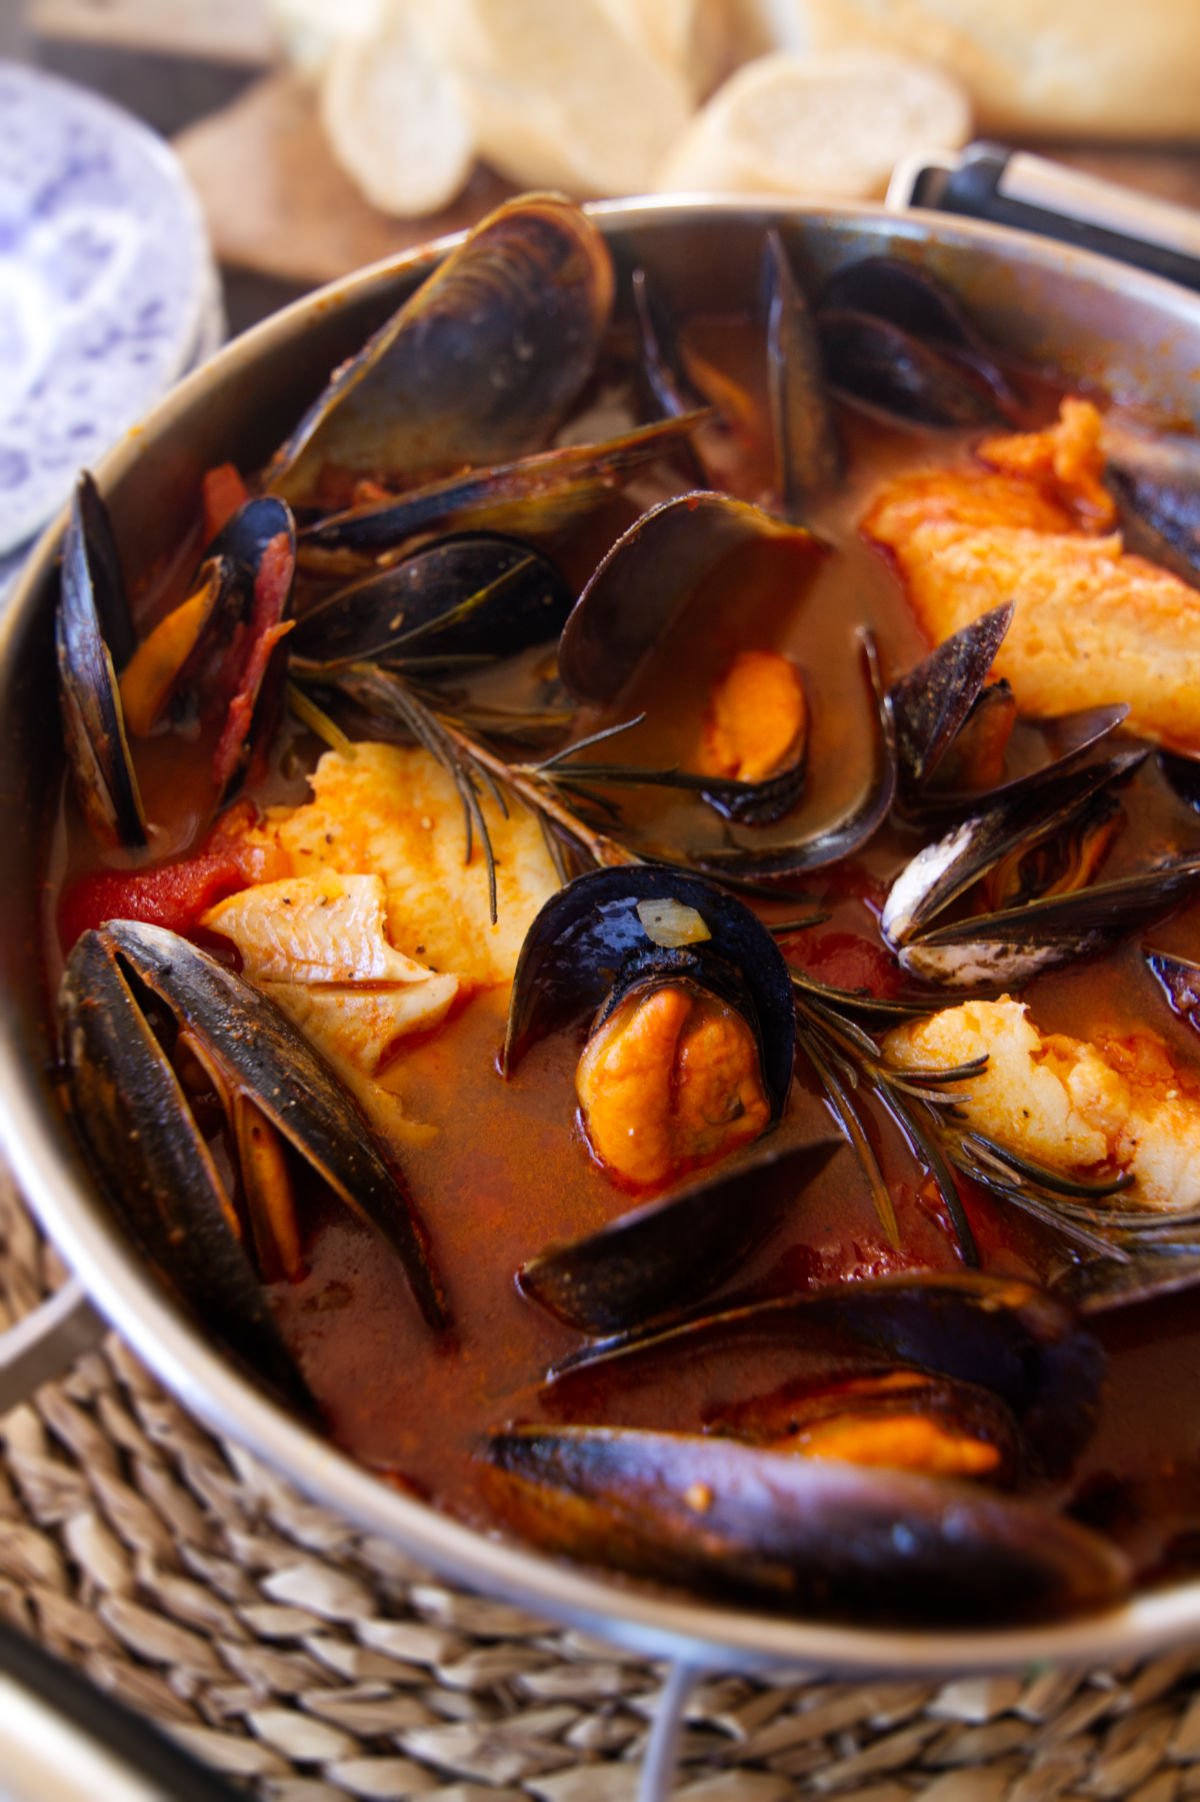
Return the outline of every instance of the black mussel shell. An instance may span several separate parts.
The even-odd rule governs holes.
[[[963,821],[940,840],[924,848],[895,879],[880,920],[885,938],[897,951],[918,938],[927,937],[935,917],[1011,852],[1035,846],[1051,833],[1063,829],[1101,791],[1130,776],[1145,759],[1145,749],[1118,753],[1082,767],[1052,768],[1035,783],[1026,784]]]
[[[705,1429],[770,1449],[953,1477],[957,1471],[939,1462],[939,1453],[966,1454],[957,1473],[968,1479],[986,1481],[991,1487],[1014,1488],[1021,1474],[1025,1455],[1012,1411],[990,1391],[934,1374],[901,1367],[802,1376],[783,1382],[767,1392],[746,1396],[705,1414]],[[931,1440],[891,1439],[889,1430],[915,1420],[925,1422],[938,1449],[931,1454]]]
[[[644,657],[681,620],[690,600],[719,566],[752,544],[770,543],[795,560],[798,583],[809,577],[825,547],[802,527],[792,526],[757,507],[716,492],[700,491],[668,500],[650,509],[618,540],[599,565],[576,604],[564,629],[560,647],[560,673],[569,690],[580,701],[601,703],[616,699]],[[703,633],[707,621],[689,619],[689,626]]]
[[[883,824],[892,807],[896,789],[896,764],[891,714],[880,681],[877,649],[872,635],[864,629],[859,633],[863,672],[870,708],[868,720],[873,758],[872,772],[861,797],[845,815],[806,837],[757,848],[741,842],[707,852],[694,861],[721,880],[764,882],[791,877],[835,863],[863,847]]]
[[[357,660],[402,663],[411,656],[427,660],[442,654],[509,654],[554,637],[564,622],[573,602],[573,594],[559,568],[539,551],[498,534],[477,533],[446,538],[417,551],[376,574],[334,592],[302,615],[291,638],[292,660],[319,668]]]
[[[1105,435],[1108,453],[1107,480],[1117,498],[1124,527],[1134,549],[1165,563],[1194,584],[1200,581],[1200,442],[1193,436],[1161,435],[1152,440],[1110,428]]]
[[[179,1143],[197,1139],[194,1126],[181,1120],[180,1087],[144,1023],[127,1041],[111,1020],[141,1012],[139,997],[149,993],[202,1045],[230,1092],[248,1094],[273,1126],[352,1210],[396,1251],[422,1314],[432,1328],[446,1326],[446,1301],[430,1259],[426,1234],[402,1177],[380,1145],[357,1105],[328,1065],[272,1002],[217,960],[172,932],[149,924],[115,919],[99,932],[84,932],[70,956],[62,990],[63,1034],[81,1130],[114,1190],[126,1185],[158,1210],[168,1235],[177,1233],[174,1202],[187,1191],[178,1181]]]
[[[1200,813],[1200,760],[1171,753],[1159,752],[1160,766],[1169,784],[1179,798],[1194,810]]]
[[[76,942],[64,975],[59,1004],[66,1064],[71,1078],[71,1116],[113,1202],[138,1242],[169,1286],[257,1377],[290,1406],[311,1416],[316,1405],[283,1341],[249,1259],[229,1225],[224,1186],[170,1064],[162,1052],[109,937],[88,931]]]
[[[486,1448],[485,1490],[493,1505],[518,1531],[545,1547],[655,1577],[670,1577],[724,1593],[859,1621],[968,1622],[987,1619],[1042,1619],[1116,1602],[1128,1587],[1131,1572],[1121,1552],[1099,1536],[1041,1506],[975,1485],[764,1450],[721,1437],[571,1426],[555,1429],[520,1427],[493,1436]]]
[[[611,1334],[670,1317],[728,1280],[731,1273],[774,1229],[841,1144],[830,1141],[770,1153],[705,1176],[629,1212],[588,1237],[546,1249],[517,1272],[520,1288],[557,1317],[591,1335]]]
[[[90,472],[82,471],[77,481],[73,502],[70,530],[80,536],[85,547],[93,597],[102,636],[118,673],[124,668],[136,645],[136,635],[118,549],[109,514]]]
[[[1146,963],[1159,985],[1173,1013],[1200,1033],[1200,965],[1165,952],[1154,951],[1146,953]]]
[[[767,381],[775,455],[775,486],[786,517],[799,523],[811,503],[837,486],[843,471],[842,449],[829,399],[817,330],[780,234],[772,229],[766,236],[763,257],[763,284],[766,315]]]
[[[1007,377],[951,290],[926,270],[893,257],[867,257],[843,266],[831,276],[822,291],[819,304],[822,311],[851,311],[885,320],[910,337],[952,353],[984,382],[1006,415],[1018,406]]]
[[[1200,885],[1200,856],[1167,863],[1061,895],[1052,895],[1009,909],[923,932],[899,949],[901,965],[923,980],[969,986],[1018,982],[1060,962],[1098,954],[1181,906]]]
[[[133,648],[133,633],[110,522],[94,483],[85,474],[75,490],[64,539],[60,599],[55,622],[55,643],[65,740],[76,791],[92,832],[105,845],[139,848],[147,844],[147,826],[128,742],[115,665],[122,659],[107,636],[112,632],[127,655]]]
[[[995,426],[1001,417],[990,385],[971,363],[952,352],[931,346],[882,318],[854,310],[823,308],[817,317],[824,364],[830,387],[843,397],[900,424],[919,429]]]
[[[631,292],[640,341],[639,373],[647,410],[651,417],[676,418],[708,408],[709,402],[689,377],[673,320],[644,269],[635,267],[631,276]],[[690,439],[680,447],[680,455],[696,486],[705,486],[707,480],[701,457]]]
[[[602,443],[562,446],[483,471],[471,471],[407,490],[401,495],[333,514],[305,528],[300,539],[301,561],[319,571],[330,567],[336,574],[374,567],[375,558],[394,554],[415,534],[444,526],[497,529],[518,536],[558,533],[592,511],[603,498],[648,466],[673,454],[710,415],[696,412],[642,426]]]
[[[290,646],[287,637],[280,638],[264,664],[255,657],[255,644],[263,634],[280,628],[292,615],[296,559],[296,527],[290,508],[274,496],[250,498],[230,519],[207,548],[206,557],[232,573],[213,621],[215,630],[224,635],[232,662],[224,664],[219,686],[230,691],[230,705],[213,762],[221,804],[235,793],[257,749],[271,743],[282,717]]]
[[[983,688],[1016,609],[1011,602],[985,614],[945,640],[920,665],[891,685],[889,697],[895,732],[899,791],[904,802],[912,803],[927,784],[969,716]]]
[[[989,1391],[1004,1401],[1017,1423],[1032,1467],[1054,1477],[1067,1472],[1094,1430],[1104,1370],[1104,1352],[1062,1300],[1021,1280],[963,1272],[866,1279],[823,1290],[738,1306],[673,1325],[632,1332],[574,1353],[549,1374],[556,1409],[576,1407],[589,1391],[593,1374],[604,1369],[609,1389],[617,1372],[624,1381],[635,1381],[639,1371],[696,1360],[737,1371],[739,1392],[757,1394],[789,1376],[789,1359],[800,1375],[812,1370],[910,1367]]]
[[[483,220],[426,280],[356,356],[340,368],[278,455],[270,477],[273,490],[294,502],[308,500],[333,475],[346,489],[360,475],[386,481],[425,472],[499,463],[546,444],[591,373],[612,305],[613,279],[609,252],[601,234],[579,207],[554,196],[531,196],[505,204]]]
[[[546,903],[526,934],[514,979],[501,1069],[509,1075],[534,1042],[596,1011],[615,991],[624,992],[648,973],[672,971],[730,1001],[749,1019],[759,1038],[764,1086],[774,1119],[781,1113],[793,1078],[795,1015],[788,968],[770,932],[742,902],[701,877],[645,864],[588,872],[569,883]],[[637,907],[662,898],[697,912],[711,937],[668,954],[649,935]]]

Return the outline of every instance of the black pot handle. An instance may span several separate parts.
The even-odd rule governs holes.
[[[923,154],[898,164],[886,200],[890,208],[927,208],[1013,226],[1125,261],[1200,291],[1200,213],[1100,179],[1042,157],[982,141],[955,155]]]

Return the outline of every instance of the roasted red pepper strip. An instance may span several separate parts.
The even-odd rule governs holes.
[[[191,857],[142,871],[98,871],[82,877],[64,891],[58,911],[58,931],[63,950],[68,951],[82,932],[115,918],[127,918],[163,926],[183,935],[194,932],[203,913],[221,899],[250,885],[287,876],[291,865],[285,853],[271,846],[248,841],[243,834],[258,816],[248,801],[227,811],[197,853]]]
[[[247,487],[236,467],[229,462],[208,470],[203,479],[203,495],[205,543],[209,543],[249,498]]]

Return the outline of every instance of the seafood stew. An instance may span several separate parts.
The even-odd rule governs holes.
[[[241,1355],[377,1472],[475,1522],[504,1521],[556,1550],[812,1612],[978,1619],[1092,1608],[1177,1554],[1188,1509],[1175,1422],[1143,1423],[1134,1448],[1121,1342],[1152,1315],[1169,1345],[1183,1316],[1169,1296],[1200,1257],[1188,1194],[1190,897],[1200,843],[1175,716],[1126,723],[1126,696],[1089,689],[1082,707],[1023,701],[1018,674],[989,681],[1015,624],[992,591],[930,657],[904,555],[972,557],[971,533],[1039,535],[1089,559],[1103,541],[1098,411],[1068,396],[1057,426],[1054,372],[996,371],[978,347],[915,346],[902,403],[849,343],[873,330],[863,293],[801,296],[787,245],[768,248],[764,320],[682,316],[648,342],[604,326],[604,266],[578,214],[538,202],[482,229],[502,251],[496,305],[528,305],[528,271],[552,253],[589,270],[593,367],[565,397],[555,382],[524,451],[479,473],[459,441],[441,466],[311,469],[326,406],[394,367],[402,323],[309,414],[302,459],[290,443],[262,471],[210,472],[196,541],[140,595],[138,651],[114,650],[109,547],[85,488],[69,548],[60,658],[91,832],[68,821],[61,897],[64,1047],[88,1149],[156,1267],[189,1289],[174,1252],[217,1231],[238,1275],[201,1312],[255,1319],[262,1344]],[[1048,1083],[1105,1117],[1013,1136]],[[137,1167],[96,1122],[147,1097]],[[251,1258],[271,1305],[243,1293]],[[849,1548],[831,1578],[831,1521]],[[897,1520],[921,1554],[895,1559]],[[1112,1301],[1165,1296],[1122,1317]]]

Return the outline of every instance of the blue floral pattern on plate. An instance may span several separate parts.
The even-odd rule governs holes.
[[[170,150],[153,133],[109,102],[40,71],[0,62],[0,555],[25,541],[66,499],[77,471],[95,460],[193,362],[211,307],[211,256],[197,202]]]

